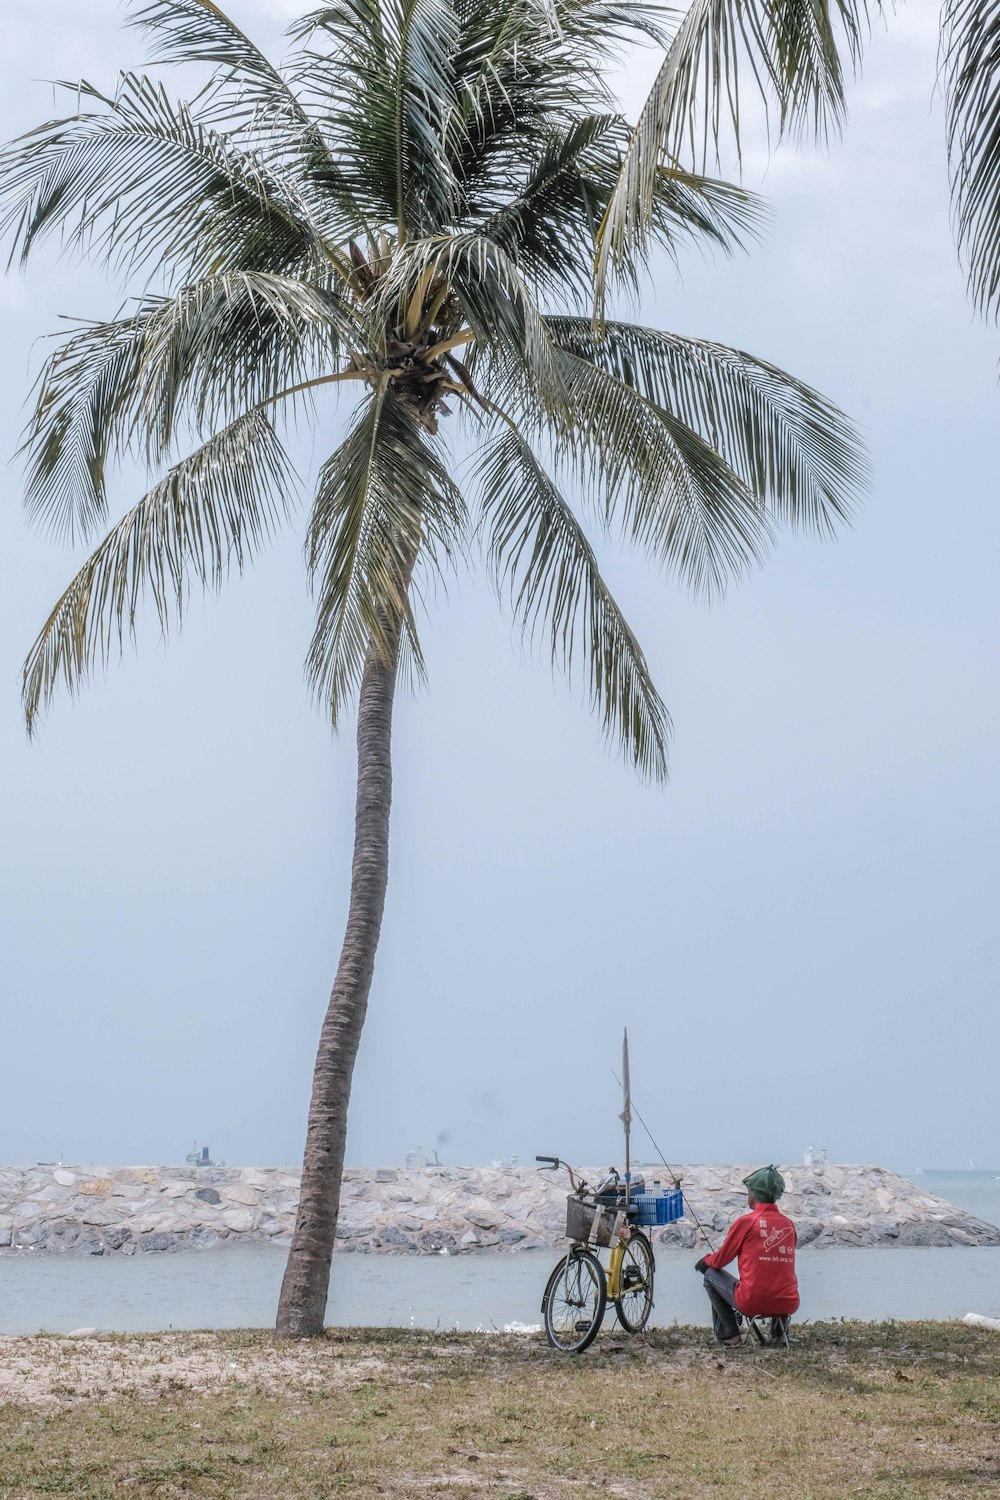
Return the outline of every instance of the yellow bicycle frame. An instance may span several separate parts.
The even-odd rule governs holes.
[[[625,1243],[619,1239],[610,1249],[608,1269],[606,1274],[608,1299],[612,1301],[617,1299],[620,1295],[621,1289],[621,1273],[625,1250]]]

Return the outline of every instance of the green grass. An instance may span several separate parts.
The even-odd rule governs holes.
[[[958,1324],[810,1324],[795,1330],[792,1351],[715,1351],[704,1330],[681,1328],[630,1339],[608,1330],[588,1353],[575,1359],[550,1351],[540,1336],[437,1334],[396,1330],[336,1330],[320,1342],[288,1346],[259,1331],[79,1340],[47,1338],[4,1340],[0,1349],[0,1497],[71,1495],[96,1500],[195,1497],[218,1500],[326,1500],[341,1496],[491,1497],[495,1500],[571,1500],[781,1496],[797,1499],[855,1496],[883,1500],[999,1495],[1000,1335]]]

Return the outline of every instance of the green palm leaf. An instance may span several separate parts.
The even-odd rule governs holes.
[[[384,8],[395,34],[396,65],[394,82],[396,163],[396,218],[399,240],[405,239],[411,230],[418,234],[432,233],[452,223],[457,205],[457,186],[453,173],[453,60],[459,32],[458,15],[448,0],[395,0]]]
[[[687,171],[675,165],[660,167],[656,174],[651,211],[649,246],[665,250],[676,263],[681,249],[703,242],[728,255],[748,248],[748,242],[759,240],[769,217],[769,208],[759,196],[731,183]],[[618,269],[632,279],[632,269],[624,258]],[[645,258],[645,242],[638,242],[635,248]],[[613,183],[604,201],[609,202],[614,191]],[[595,239],[599,240],[599,227]]]
[[[516,358],[539,403],[546,409],[566,400],[559,364],[534,292],[517,261],[486,234],[459,233],[411,241],[399,247],[378,294],[380,314],[389,322],[401,321],[402,311],[413,287],[434,276],[451,288],[472,341],[480,348],[494,347]]]
[[[446,561],[465,527],[466,509],[463,497],[409,412],[385,385],[364,404],[348,436],[322,468],[310,521],[305,553],[317,596],[316,622],[306,664],[307,678],[318,700],[327,706],[334,724],[360,682],[367,654],[373,647],[389,665],[401,627],[419,668],[422,662],[409,599],[410,580],[417,558],[439,568]]]
[[[25,502],[34,521],[69,539],[88,537],[106,520],[105,473],[109,458],[125,453],[135,439],[151,462],[161,461],[173,443],[179,419],[199,437],[298,384],[308,390],[315,379],[335,368],[359,341],[360,330],[332,277],[324,284],[260,273],[237,272],[200,280],[169,298],[149,298],[127,319],[89,325],[62,343],[44,366],[22,451],[28,456]]]
[[[111,324],[92,324],[62,343],[43,368],[37,384],[35,405],[20,451],[26,456],[25,503],[31,521],[70,542],[89,537],[107,520],[105,473],[109,453],[121,444],[131,400],[138,382],[147,317],[141,313]]]
[[[342,281],[332,272],[322,281],[241,270],[204,278],[155,304],[147,321],[140,370],[134,392],[137,422],[145,433],[151,459],[161,459],[172,443],[179,414],[199,434],[249,408],[267,405],[292,387],[309,390],[313,383],[341,368],[352,350],[364,345],[364,329],[351,310]]]
[[[460,20],[449,0],[342,0],[308,14],[292,31],[308,44],[295,76],[346,159],[337,164],[371,225],[392,223],[401,242],[410,234],[431,234],[454,218],[457,188],[452,167],[455,145],[452,131],[455,97],[452,69]]]
[[[990,317],[1000,313],[1000,9],[995,0],[947,0],[942,15],[943,71],[947,104],[948,146],[958,244],[968,266],[970,288],[977,310]]]
[[[130,0],[131,10],[126,23],[164,42],[164,50],[151,53],[151,64],[208,63],[216,69],[214,89],[230,119],[248,119],[259,127],[264,113],[275,111],[285,120],[312,125],[295,93],[282,75],[241,29],[211,0]]]
[[[572,509],[512,423],[483,446],[477,464],[491,565],[499,586],[507,585],[517,620],[529,635],[547,634],[553,660],[572,678],[576,654],[582,655],[592,703],[607,736],[618,742],[624,755],[643,776],[665,780],[670,718],[653,684],[644,655],[600,573],[595,556]]]
[[[175,104],[160,86],[137,74],[123,74],[113,98],[82,82],[73,91],[99,108],[52,121],[11,143],[0,156],[0,233],[9,233],[23,264],[38,241],[60,228],[65,242],[125,270],[153,257],[183,269],[186,278],[244,264],[250,254],[276,272],[301,265],[321,266],[328,259],[303,199],[288,180],[279,181],[260,157],[238,148],[226,138],[198,121],[187,106]]]
[[[560,430],[555,444],[559,464],[574,473],[578,484],[599,490],[607,523],[621,526],[626,535],[694,590],[711,594],[723,592],[729,579],[742,576],[770,551],[771,531],[761,502],[720,451],[673,413],[640,395],[629,383],[574,354],[563,354],[563,367],[574,415],[574,426]]]
[[[477,381],[494,392],[498,403],[518,413],[520,424],[542,441],[550,440],[556,470],[592,503],[606,528],[613,526],[696,592],[722,593],[729,579],[742,576],[769,551],[772,529],[761,500],[720,452],[673,412],[640,394],[629,381],[553,341],[561,376],[562,401],[547,413],[540,413],[520,364],[504,351],[477,350],[472,364]]]
[[[133,630],[141,599],[150,598],[163,631],[181,617],[191,582],[217,588],[232,567],[241,570],[251,555],[263,545],[286,516],[291,502],[293,476],[287,457],[268,419],[259,412],[242,417],[168,472],[111,531],[64,591],[31,649],[24,668],[24,702],[29,733],[60,681],[73,693],[95,663],[107,663],[116,644],[119,651]]]
[[[653,222],[656,175],[662,165],[679,165],[687,158],[704,163],[711,148],[717,153],[725,127],[731,128],[737,151],[740,143],[741,62],[756,93],[776,112],[779,134],[811,133],[823,141],[841,128],[845,110],[843,49],[852,65],[859,59],[869,13],[868,0],[749,0],[736,7],[727,0],[694,0],[684,14],[637,121],[601,231],[597,271],[599,301],[604,301],[611,272],[619,270],[649,235]],[[881,0],[872,0],[872,10],[881,11]]]
[[[551,317],[546,322],[555,344],[617,376],[658,406],[672,412],[722,454],[751,491],[780,524],[829,536],[849,518],[870,477],[862,438],[844,414],[819,393],[781,369],[744,352],[714,343],[616,322],[606,323],[602,336],[596,334],[589,320]]]

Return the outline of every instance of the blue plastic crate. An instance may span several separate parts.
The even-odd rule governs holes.
[[[637,1224],[648,1227],[660,1226],[673,1222],[682,1217],[684,1213],[683,1191],[679,1189],[664,1192],[635,1194],[632,1201],[638,1210]]]

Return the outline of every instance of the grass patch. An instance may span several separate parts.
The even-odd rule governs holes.
[[[778,1491],[805,1500],[852,1496],[881,1500],[1000,1494],[996,1433],[1000,1411],[1000,1336],[959,1324],[834,1324],[798,1327],[791,1351],[715,1351],[703,1329],[678,1328],[629,1339],[609,1329],[589,1352],[576,1359],[551,1352],[540,1335],[438,1334],[396,1330],[335,1330],[321,1341],[289,1346],[262,1332],[0,1341],[0,1498],[69,1494],[95,1500],[195,1497],[211,1500],[329,1500],[335,1497],[489,1497],[493,1500],[746,1499]]]

